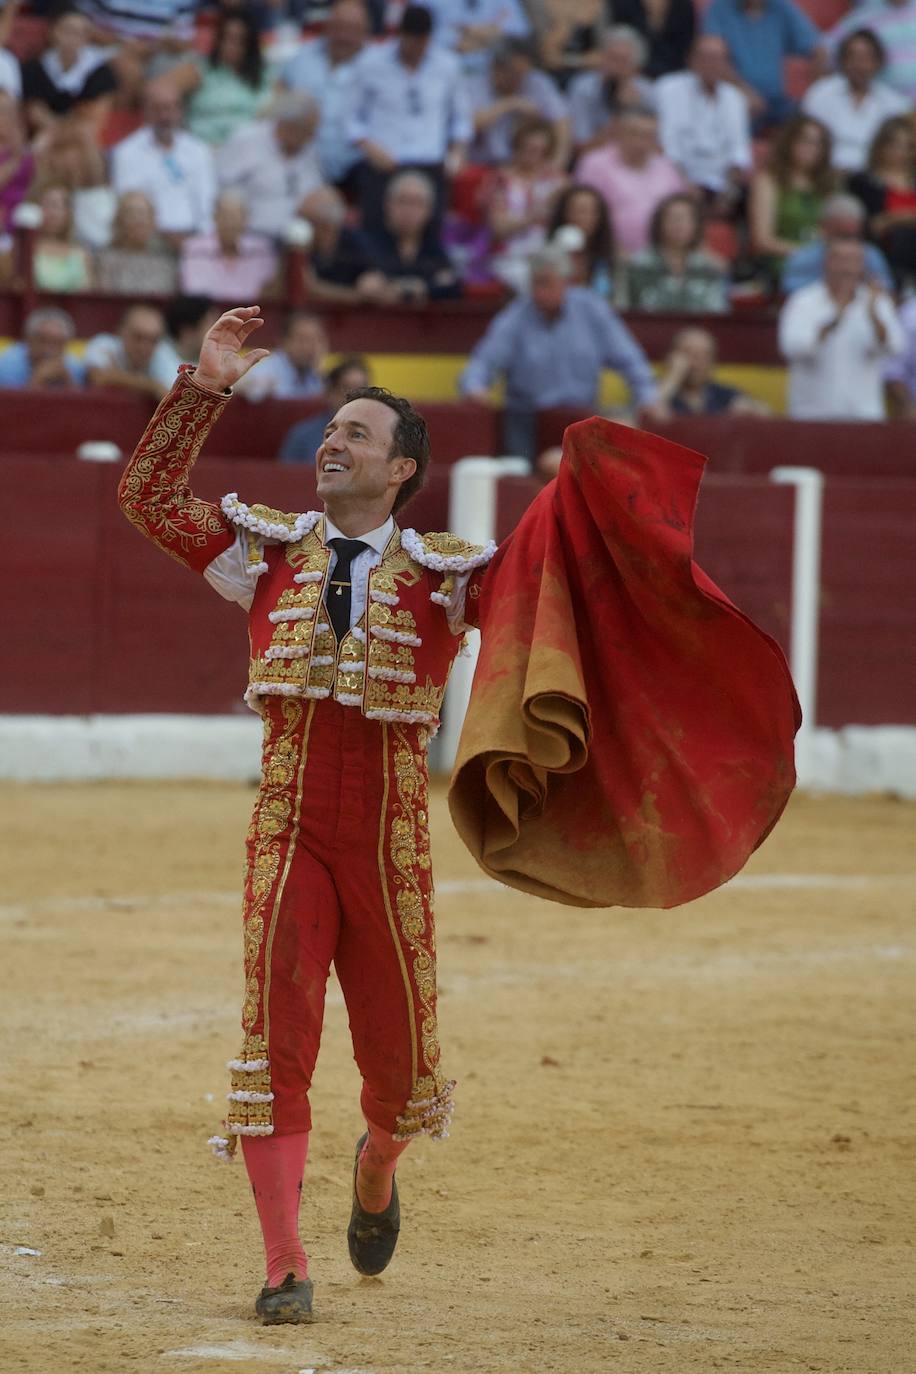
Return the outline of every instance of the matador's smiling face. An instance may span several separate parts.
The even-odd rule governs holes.
[[[360,398],[344,403],[328,423],[323,441],[316,454],[317,487],[318,495],[332,511],[336,507],[382,503],[389,497],[392,506],[400,486],[417,470],[415,460],[392,453],[393,438],[398,416],[390,407],[379,401],[368,398]]]

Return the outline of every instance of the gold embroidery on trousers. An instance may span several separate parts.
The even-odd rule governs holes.
[[[245,966],[245,988],[242,1019],[243,1029],[248,1033],[260,1017],[262,991],[258,967],[264,932],[264,907],[276,881],[281,861],[281,846],[278,839],[287,825],[291,809],[289,790],[295,777],[297,761],[297,749],[294,737],[302,721],[304,705],[294,699],[284,701],[282,708],[284,727],[274,739],[270,734],[277,727],[273,715],[265,716],[265,739],[262,768],[263,774],[260,793],[252,821],[253,847],[249,860],[248,893],[243,935]]]
[[[415,1071],[411,1095],[397,1121],[395,1138],[405,1140],[424,1133],[436,1138],[446,1137],[453,1108],[454,1080],[445,1081],[440,1070],[440,1050],[436,1011],[436,955],[433,916],[433,899],[427,810],[427,782],[424,731],[418,732],[416,752],[406,729],[397,725],[393,727],[395,788],[397,797],[390,829],[389,854],[394,873],[395,904],[402,936],[412,955],[412,979],[420,1006],[420,1031],[423,1067],[428,1072],[419,1074]]]

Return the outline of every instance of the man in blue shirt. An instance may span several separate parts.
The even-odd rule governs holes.
[[[34,387],[71,387],[83,385],[85,371],[80,364],[67,356],[66,350],[75,333],[74,321],[65,311],[54,308],[42,308],[32,311],[25,321],[23,342],[14,343],[0,355],[0,387],[11,388]]]
[[[325,379],[324,403],[319,411],[293,425],[284,436],[278,456],[281,463],[314,463],[317,451],[324,439],[324,432],[329,421],[346,402],[350,392],[359,390],[372,384],[366,361],[358,355],[351,355],[344,358],[327,372]]]
[[[288,400],[308,400],[320,397],[324,391],[321,371],[328,348],[328,341],[322,321],[309,310],[296,310],[288,317],[280,347],[274,349],[261,366],[245,374],[236,390],[250,402],[261,402],[269,398]]]
[[[286,89],[309,91],[317,101],[321,112],[316,145],[323,175],[332,183],[341,183],[359,159],[359,151],[348,141],[346,129],[351,113],[355,66],[367,51],[369,22],[365,7],[359,0],[338,0],[329,11],[322,35],[306,41],[280,69],[279,84]]]
[[[820,237],[799,247],[783,263],[780,282],[781,291],[788,294],[821,279],[828,244],[835,239],[862,239],[865,213],[863,205],[856,197],[846,194],[837,194],[825,202],[821,218]],[[895,285],[887,260],[879,248],[873,244],[864,244],[866,277],[877,282],[885,291],[894,294]]]
[[[620,372],[628,384],[637,415],[643,422],[655,419],[656,383],[646,356],[614,310],[594,290],[569,284],[573,266],[567,254],[550,246],[531,257],[531,292],[516,299],[498,313],[473,351],[458,383],[463,394],[482,403],[488,401],[488,389],[500,374],[506,378],[504,445],[506,452],[533,460],[536,455],[537,411],[555,408],[578,408],[591,413],[596,411],[601,370],[606,366]]]
[[[796,106],[786,92],[784,66],[786,57],[794,55],[816,59],[819,67],[826,64],[823,35],[801,9],[790,0],[713,0],[704,19],[704,32],[722,37],[728,45],[735,69],[749,102],[756,129],[785,120],[794,113]]]
[[[473,130],[466,88],[458,59],[445,49],[431,45],[432,15],[424,6],[408,4],[401,18],[397,39],[372,50],[355,67],[351,89],[351,115],[346,134],[362,155],[353,175],[358,177],[360,206],[364,228],[376,228],[382,221],[384,191],[391,174],[400,169],[423,170],[437,187],[437,228],[443,204],[445,172],[454,175],[463,163]]]

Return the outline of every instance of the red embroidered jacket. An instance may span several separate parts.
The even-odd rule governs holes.
[[[339,645],[323,612],[331,552],[324,546],[324,516],[319,512],[289,514],[241,502],[231,493],[219,506],[195,498],[189,487],[189,470],[230,397],[207,392],[183,373],[159,406],[122,476],[118,493],[122,511],[143,535],[183,564],[201,573],[238,541],[244,541],[245,565],[252,584],[249,624],[251,655],[247,700],[255,710],[264,695],[327,696],[360,709],[367,717],[436,725],[448,675],[462,639],[452,631],[446,612],[457,576],[468,580],[464,622],[474,623],[480,578],[496,547],[472,546],[452,535],[395,529],[379,565],[370,573],[365,614]]]

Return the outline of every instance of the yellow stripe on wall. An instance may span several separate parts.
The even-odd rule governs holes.
[[[447,354],[419,355],[386,353],[368,355],[372,371],[373,382],[418,402],[455,400],[458,396],[458,378],[466,362],[464,356]],[[737,387],[782,414],[785,407],[786,373],[783,368],[733,363],[716,368],[716,380]],[[617,374],[605,371],[602,377],[600,400],[602,409],[625,406],[627,397],[627,386]],[[501,389],[493,388],[494,400],[501,397]]]
[[[467,361],[466,356],[451,354],[378,353],[366,355],[370,364],[373,382],[420,403],[424,401],[451,401],[459,398],[458,379]],[[715,371],[719,382],[737,387],[766,404],[776,413],[784,413],[787,376],[784,368],[742,364],[724,364]],[[628,389],[618,374],[606,371],[602,375],[600,402],[602,410],[625,407]],[[67,349],[72,357],[81,358],[85,349],[85,341],[75,340]],[[495,403],[502,399],[502,387],[494,387],[492,393]],[[332,366],[343,355],[333,354],[327,358],[327,366]],[[0,348],[12,341],[0,339]]]

